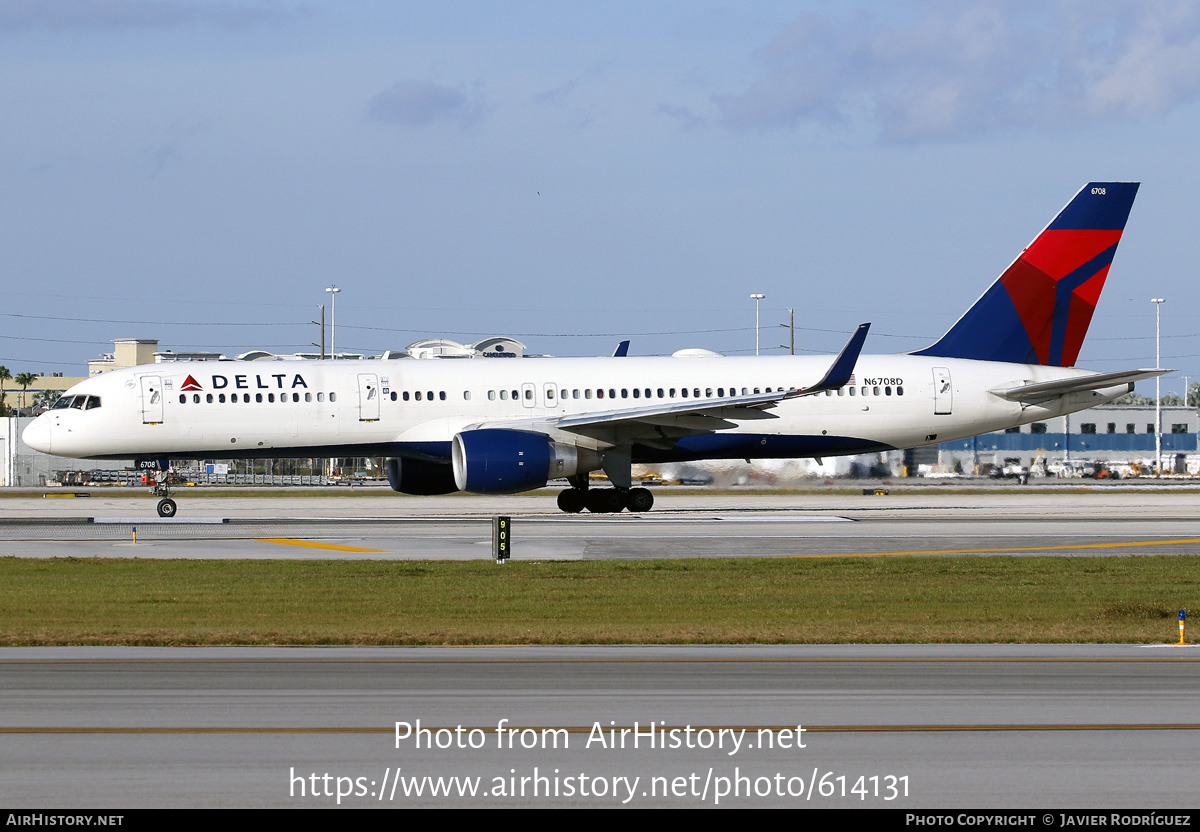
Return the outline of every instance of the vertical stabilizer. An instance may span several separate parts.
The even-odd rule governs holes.
[[[942,357],[1072,367],[1076,361],[1140,183],[1093,182],[1085,185],[1037,238],[938,342],[913,354]]]

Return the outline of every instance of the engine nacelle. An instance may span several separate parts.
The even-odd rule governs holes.
[[[452,460],[454,481],[459,490],[489,494],[505,494],[521,492],[544,486],[550,479],[570,476],[599,468],[602,459],[597,452],[576,446],[552,442],[545,434],[527,431],[500,429],[480,429],[458,433],[452,441]]]
[[[455,483],[453,470],[451,465],[410,458],[387,458],[386,469],[390,487],[397,492],[413,495],[436,495],[449,493],[459,490]]]

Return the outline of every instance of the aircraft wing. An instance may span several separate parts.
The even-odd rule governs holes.
[[[781,401],[802,395],[798,389],[791,389],[758,394],[712,399],[667,402],[617,410],[596,411],[565,416],[522,420],[501,420],[471,425],[472,429],[492,428],[528,430],[546,433],[561,431],[589,437],[611,445],[640,442],[658,447],[668,447],[684,436],[704,434],[734,427],[741,421],[779,418],[768,411]]]
[[[545,432],[562,431],[584,436],[612,445],[627,445],[635,442],[667,449],[682,437],[710,433],[735,427],[739,422],[779,418],[768,411],[783,400],[815,394],[844,386],[852,375],[870,324],[860,325],[822,378],[814,386],[712,399],[664,402],[635,407],[529,420],[483,423],[471,427],[521,429]]]
[[[1071,393],[1092,391],[1127,384],[1132,392],[1134,382],[1167,374],[1174,371],[1169,369],[1140,369],[1091,375],[1023,385],[988,391],[994,395],[1012,401],[1032,402],[1042,401]]]

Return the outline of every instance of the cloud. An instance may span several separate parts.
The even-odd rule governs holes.
[[[701,116],[697,114],[689,107],[666,104],[659,105],[656,112],[674,119],[679,125],[680,129],[685,132],[692,132],[698,130],[706,125],[706,120]]]
[[[407,126],[425,126],[440,122],[457,122],[461,128],[469,126],[482,116],[484,109],[482,98],[477,93],[469,95],[466,89],[413,80],[399,81],[388,89],[374,96],[369,103],[369,116],[379,121]]]
[[[194,138],[209,130],[209,125],[205,120],[185,125],[172,125],[168,130],[166,136],[148,152],[153,165],[151,176],[156,178],[169,163],[182,161],[183,157],[183,148]]]
[[[543,105],[562,106],[578,86],[580,79],[576,78],[567,81],[555,88],[544,91],[535,95],[532,99],[534,103]]]
[[[14,32],[33,29],[56,31],[170,27],[195,24],[227,28],[239,28],[286,19],[296,14],[269,3],[195,2],[189,0],[1,0],[0,5],[0,32]]]
[[[889,143],[952,139],[1011,129],[1064,130],[1167,113],[1200,97],[1200,5],[1186,0],[1147,0],[1140,2],[1061,0],[1056,3],[963,3],[956,0],[931,0],[916,7],[916,14],[904,22],[884,21],[863,13],[847,20],[804,13],[761,52],[766,75],[739,93],[713,96],[723,124],[736,129],[789,129],[811,123],[836,128],[866,123]]]

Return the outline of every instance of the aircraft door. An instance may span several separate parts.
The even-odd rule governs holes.
[[[141,398],[140,402],[142,419],[143,424],[161,424],[164,420],[164,402],[161,378],[157,376],[139,376]]]
[[[934,396],[934,415],[948,415],[952,413],[953,391],[950,372],[948,368],[934,367],[933,372]]]
[[[537,403],[536,398],[536,386],[531,383],[522,383],[521,397],[523,406],[527,408],[531,408],[535,407]]]
[[[380,417],[380,388],[377,374],[358,374],[359,421],[377,421]]]

